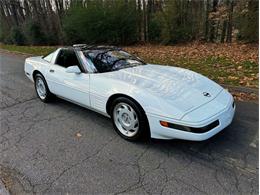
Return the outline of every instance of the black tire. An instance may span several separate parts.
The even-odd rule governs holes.
[[[129,141],[137,141],[146,140],[150,138],[150,133],[149,124],[145,113],[141,106],[129,99],[124,97],[119,97],[112,102],[110,109],[110,114],[112,121],[114,127],[117,133],[123,138]],[[115,110],[117,105],[121,103],[123,103],[127,104],[132,107],[136,114],[138,118],[139,124],[138,122],[139,126],[137,133],[134,136],[130,137],[125,136],[124,134],[120,132],[120,131],[115,123],[114,116],[114,110]]]
[[[46,81],[42,74],[38,73],[37,73],[34,78],[34,84],[36,93],[38,97],[42,102],[47,103],[51,101],[52,100],[53,100],[54,95],[50,92]],[[44,97],[40,96],[37,90],[37,79],[39,79],[43,81],[44,86],[46,90],[46,96]]]

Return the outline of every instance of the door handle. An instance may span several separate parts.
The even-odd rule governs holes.
[[[55,71],[52,69],[50,69],[49,72],[53,73]]]

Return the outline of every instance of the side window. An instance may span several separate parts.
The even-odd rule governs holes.
[[[64,50],[60,50],[60,51],[57,56],[55,64],[60,65],[60,66],[65,67],[64,64]]]
[[[65,68],[69,67],[70,66],[74,66],[76,65],[80,67],[79,64],[79,62],[75,53],[73,50],[65,49],[62,50],[61,49],[58,55],[56,60],[56,64],[61,66]]]

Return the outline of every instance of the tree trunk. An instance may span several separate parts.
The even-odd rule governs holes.
[[[137,4],[138,4],[139,21],[138,29],[139,33],[139,41],[144,42],[144,38],[143,27],[143,16],[142,7],[141,9],[142,5],[141,0],[138,0]]]
[[[223,26],[221,36],[221,43],[224,43],[226,35],[227,23],[226,19],[223,23]]]
[[[233,13],[234,1],[232,0],[231,1],[229,4],[230,4],[229,8],[230,6],[229,11],[228,20],[227,35],[226,42],[231,43],[232,41],[232,32],[233,24],[232,20],[233,18]]]
[[[143,34],[144,38],[144,42],[148,41],[147,40],[147,36],[148,32],[146,31],[148,31],[147,24],[147,7],[146,0],[143,0],[143,32],[144,36]]]
[[[209,40],[211,41],[209,42],[214,42],[215,38],[215,28],[216,30],[215,25],[216,25],[214,20],[211,20],[210,36]],[[216,12],[217,10],[218,0],[213,0],[213,4],[212,13]]]
[[[206,41],[208,41],[209,33],[209,14],[210,4],[210,0],[207,0],[206,5],[206,10],[205,25],[205,33],[204,37]]]

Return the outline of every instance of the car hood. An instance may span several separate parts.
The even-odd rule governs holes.
[[[147,64],[149,65],[139,66],[131,68],[122,69],[118,71],[110,72],[109,77],[116,79],[135,86],[156,97],[155,104],[160,105],[156,111],[156,107],[149,111],[151,112],[165,116],[171,117],[174,111],[174,117],[177,119],[181,119],[183,115],[209,102],[213,99],[220,93],[223,88],[213,81],[199,74],[189,70],[181,68],[175,67],[157,65]],[[169,109],[173,109],[173,111],[169,111]]]

